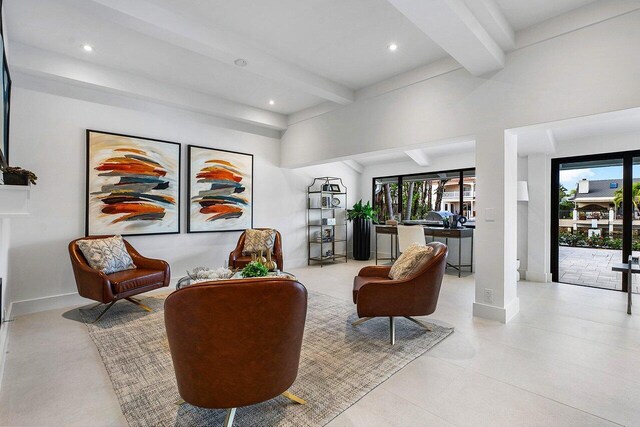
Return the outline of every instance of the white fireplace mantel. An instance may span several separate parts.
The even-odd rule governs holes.
[[[31,186],[0,185],[0,218],[5,217],[9,217],[27,215],[29,214],[30,194]]]
[[[2,293],[2,304],[0,307],[0,319],[5,320],[8,313],[6,312],[7,304],[7,287],[10,285],[7,280],[8,266],[8,259],[10,243],[10,228],[11,218],[15,218],[29,215],[30,195],[30,186],[0,185],[0,276],[3,280]],[[4,365],[6,348],[7,344],[8,323],[5,323],[0,329],[0,379],[1,381]]]

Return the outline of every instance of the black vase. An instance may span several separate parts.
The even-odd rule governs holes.
[[[357,218],[353,220],[353,259],[364,261],[370,259],[371,227],[371,219]]]
[[[5,185],[15,185],[26,186],[29,184],[28,177],[27,175],[22,175],[4,172],[3,173],[3,180]]]

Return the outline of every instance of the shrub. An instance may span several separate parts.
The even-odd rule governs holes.
[[[601,236],[594,236],[590,238],[583,233],[578,233],[574,234],[569,232],[560,232],[559,237],[559,243],[561,246],[582,247],[622,250],[622,239],[618,238],[613,238]],[[640,250],[640,240],[633,243],[634,250]]]

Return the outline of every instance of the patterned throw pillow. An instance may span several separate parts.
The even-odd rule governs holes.
[[[275,230],[271,229],[265,230],[247,229],[245,233],[245,238],[243,250],[243,255],[248,255],[262,251],[266,253],[268,249],[273,249],[275,241]]]
[[[81,240],[77,242],[78,246],[89,264],[94,269],[99,270],[106,274],[109,274],[124,270],[135,269],[136,267],[132,259],[127,250],[123,240],[119,234],[113,237],[101,239],[97,239]]]
[[[414,243],[405,250],[395,262],[389,272],[389,278],[393,280],[401,280],[410,276],[420,267],[424,258],[433,252],[433,247],[419,244],[420,243]]]

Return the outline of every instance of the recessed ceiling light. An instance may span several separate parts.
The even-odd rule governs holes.
[[[393,43],[391,43],[388,47],[389,50],[393,52],[394,51],[396,51],[398,47],[397,44]]]
[[[247,65],[247,61],[241,58],[239,58],[234,61],[235,65],[242,67],[245,67]]]
[[[275,101],[273,100],[269,100],[269,105],[274,105],[275,103]]]
[[[88,52],[92,52],[93,51],[93,47],[92,46],[88,44],[84,44],[82,47],[84,51]]]

